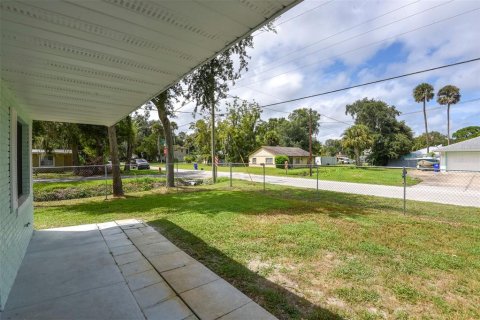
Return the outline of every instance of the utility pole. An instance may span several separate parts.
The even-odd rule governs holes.
[[[310,176],[312,176],[312,110],[310,107],[309,114],[309,156],[310,172]]]
[[[216,183],[216,176],[215,157],[215,105],[213,102],[211,109],[211,126],[212,130],[211,135],[211,156],[212,174],[212,179],[213,183]]]

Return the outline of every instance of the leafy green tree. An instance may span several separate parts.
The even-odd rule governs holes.
[[[346,106],[346,113],[352,116],[355,120],[355,124],[361,124],[367,126],[373,138],[373,143],[368,158],[369,162],[376,165],[386,165],[389,159],[395,159],[402,155],[411,151],[413,137],[412,130],[406,125],[404,121],[398,121],[396,117],[401,113],[393,106],[390,106],[384,102],[379,100],[364,98]]]
[[[430,147],[428,128],[427,122],[426,107],[426,102],[430,101],[434,96],[434,90],[433,86],[427,83],[422,83],[413,89],[413,97],[415,101],[416,102],[420,103],[421,101],[423,104],[423,110],[425,129],[425,135],[427,147],[427,153],[429,153],[429,145]]]
[[[360,158],[362,152],[367,149],[371,147],[373,143],[373,139],[370,134],[369,128],[362,124],[358,124],[350,127],[345,130],[343,134],[342,143],[343,147],[348,149],[350,148],[354,150],[356,165],[359,166],[361,165]]]
[[[296,109],[291,112],[288,117],[288,122],[283,125],[280,129],[281,144],[290,147],[299,147],[305,150],[309,150],[309,126],[311,121],[312,129],[312,135],[314,136],[318,133],[320,126],[319,122],[321,117],[317,111],[312,111],[310,116],[310,110],[307,108],[299,108],[301,109]]]
[[[220,148],[224,153],[226,161],[237,163],[241,162],[243,163],[248,162],[248,155],[258,147],[258,143],[256,139],[258,132],[260,121],[261,110],[257,103],[248,103],[248,101],[235,99],[232,103],[227,104],[226,118],[218,125],[218,137]]]
[[[459,102],[461,97],[460,90],[458,87],[451,85],[446,85],[439,90],[437,94],[437,102],[441,105],[447,105],[447,144],[450,145],[450,106]]]
[[[196,152],[200,157],[197,158],[198,161],[204,160],[208,160],[209,156],[210,146],[210,129],[207,123],[204,119],[200,119],[195,122],[190,128],[194,131],[192,135],[192,144]]]
[[[178,84],[176,84],[152,99],[151,102],[157,109],[160,121],[162,125],[165,139],[165,144],[167,148],[166,162],[167,174],[167,187],[174,187],[174,157],[173,134],[173,130],[170,118],[175,116],[173,107],[176,102],[178,102],[183,93],[182,87]]]
[[[434,146],[442,145],[446,145],[447,141],[447,136],[441,133],[436,131],[433,131],[429,133],[430,141],[431,145]],[[419,150],[425,148],[426,148],[426,143],[425,132],[417,137],[414,138],[413,145],[413,150]]]
[[[480,136],[480,126],[469,126],[464,128],[460,129],[453,133],[452,137],[455,139],[455,142],[459,142]]]
[[[215,157],[215,113],[217,109],[219,100],[226,98],[229,90],[229,84],[234,82],[240,78],[242,70],[248,70],[247,66],[249,57],[247,53],[247,48],[253,48],[253,38],[248,36],[237,43],[198,68],[184,79],[184,84],[187,86],[186,95],[187,100],[194,100],[196,104],[195,107],[195,113],[199,109],[202,111],[209,110],[211,123],[211,158]],[[216,171],[212,160],[212,176],[214,183],[216,180]]]
[[[322,154],[329,156],[335,156],[343,152],[343,148],[342,143],[340,139],[327,139],[324,144],[322,150]]]
[[[124,145],[124,152],[119,152],[119,156],[125,159],[125,163],[124,170],[126,171],[130,171],[130,161],[132,158],[133,151],[136,138],[137,131],[131,116],[129,115],[121,120],[116,126],[117,135],[119,147],[120,146]]]

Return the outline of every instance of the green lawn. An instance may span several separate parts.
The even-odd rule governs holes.
[[[399,186],[403,186],[402,169],[393,169],[373,167],[337,166],[323,166],[319,168],[319,179],[324,180],[363,183]],[[308,168],[289,169],[286,173],[285,169],[280,169],[268,167],[265,170],[266,175],[297,177],[316,179],[316,169],[313,167],[313,176],[310,177]],[[262,175],[263,171],[263,167],[250,167],[238,166],[232,168],[232,172],[239,172]],[[174,168],[193,170],[193,164],[181,163],[177,163]],[[407,176],[407,185],[411,186],[421,182],[421,180]],[[199,170],[211,171],[210,165],[203,165],[199,164]],[[221,166],[217,169],[222,172],[229,172],[230,168],[227,166]],[[165,164],[160,164],[156,163],[151,166],[161,166],[163,171],[165,168]]]
[[[479,209],[415,202],[408,202],[408,215],[402,215],[402,203],[398,200],[321,191],[318,195],[315,191],[269,186],[268,192],[254,191],[248,182],[234,181],[235,188],[228,190],[228,182],[224,181],[216,185],[196,187],[167,191],[162,189],[134,194],[126,198],[105,201],[101,198],[35,203],[35,228],[46,228],[108,221],[127,218],[143,219],[157,228],[173,242],[237,287],[250,297],[281,319],[335,319],[343,318],[368,319],[384,318],[395,319],[419,318],[426,319],[472,319],[480,317],[480,216]]]

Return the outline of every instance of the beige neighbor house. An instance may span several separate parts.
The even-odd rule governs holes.
[[[290,165],[307,165],[309,160],[309,152],[297,147],[262,146],[254,152],[249,155],[249,166],[262,166],[263,163],[268,167],[275,167],[275,157],[281,155],[287,156],[289,159],[288,161]]]
[[[32,165],[35,169],[35,167],[40,167],[44,168],[49,167],[58,167],[73,166],[72,151],[67,149],[55,149],[50,152],[46,153],[45,150],[39,149],[32,149]]]
[[[179,81],[186,75],[296,5],[300,0],[256,1],[231,0],[227,1],[156,1],[134,0],[78,1],[31,1],[0,1],[0,36],[2,40],[0,90],[0,316],[8,304],[9,295],[33,234],[32,141],[32,120],[38,120],[93,124],[111,126]],[[27,305],[22,301],[23,310],[33,312],[30,306],[37,306],[41,310],[49,310],[49,318],[90,318],[79,315],[53,313],[52,304],[42,304],[47,288],[43,287],[36,295],[40,300]],[[81,289],[80,282],[66,281],[63,293],[71,297]],[[117,300],[101,300],[105,312],[112,311]],[[40,251],[34,254],[47,263],[54,254]],[[31,283],[25,283],[25,291],[39,290]],[[15,318],[32,318],[32,316],[22,316],[16,307]],[[77,270],[71,274],[77,275],[86,270]],[[76,309],[84,311],[89,308],[84,307]]]

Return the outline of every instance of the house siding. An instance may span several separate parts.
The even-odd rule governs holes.
[[[27,114],[23,113],[8,90],[3,86],[0,88],[2,93],[0,100],[0,310],[4,309],[9,293],[12,287],[19,268],[25,253],[33,231],[33,197],[31,181],[30,157],[31,149],[31,121]],[[10,151],[11,137],[11,124],[10,115],[11,109],[16,110],[18,116],[26,126],[24,127],[23,136],[28,147],[22,150],[22,155],[23,159],[28,159],[24,164],[23,189],[28,195],[17,209],[12,208],[11,193]]]
[[[263,149],[261,149],[249,156],[249,166],[256,167],[261,167],[263,163],[264,165],[265,163],[267,167],[274,167],[275,165],[275,156],[267,151]],[[268,158],[272,158],[273,163],[269,165],[270,164],[266,164],[266,160]],[[255,158],[257,163],[253,163],[253,158]]]

